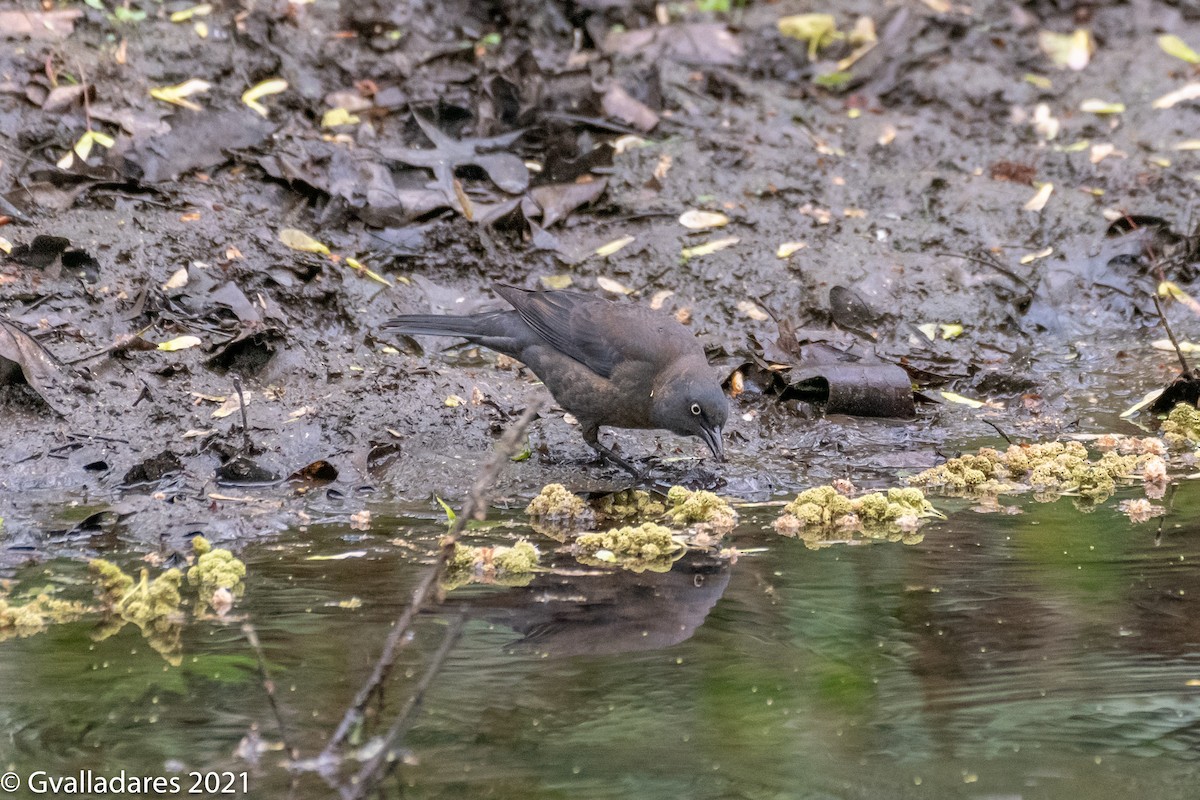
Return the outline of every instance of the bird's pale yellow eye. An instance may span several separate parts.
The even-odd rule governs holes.
[[[697,416],[701,414],[701,408],[699,404],[693,403],[691,406],[691,413]]]

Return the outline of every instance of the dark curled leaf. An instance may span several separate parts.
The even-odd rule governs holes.
[[[0,382],[11,382],[18,370],[32,389],[57,413],[64,414],[71,404],[66,394],[63,368],[55,357],[43,346],[15,324],[4,320],[0,320]]]

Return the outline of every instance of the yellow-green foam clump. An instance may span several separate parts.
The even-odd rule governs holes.
[[[24,637],[33,635],[44,630],[51,624],[74,621],[89,610],[83,603],[55,599],[43,591],[23,602],[16,602],[11,597],[0,596],[0,641],[13,636]]]
[[[728,502],[712,492],[700,490],[692,491],[680,486],[673,486],[667,493],[668,506],[665,512],[666,519],[676,526],[683,526],[701,523],[718,532],[727,532],[733,529],[737,520],[737,513]]]
[[[128,621],[137,625],[151,646],[173,665],[182,663],[180,648],[181,621],[180,605],[182,601],[180,590],[184,575],[177,569],[168,569],[151,582],[147,569],[141,569],[140,578],[136,581],[111,562],[101,559],[95,559],[88,563],[98,579],[100,595],[110,612],[109,621],[92,636],[100,640],[117,633]]]
[[[604,496],[595,502],[596,511],[605,519],[647,519],[661,517],[668,508],[653,495],[643,490],[628,489]]]
[[[862,533],[874,538],[887,538],[886,533],[889,529],[897,533],[897,539],[901,539],[904,532],[915,531],[923,519],[942,516],[925,497],[922,491],[913,487],[889,489],[886,493],[875,492],[856,497],[845,496],[832,486],[822,486],[806,490],[784,507],[784,512],[775,522],[775,530],[782,534],[807,538],[814,535],[830,541],[825,534],[832,532]]]
[[[246,565],[227,549],[215,548],[202,536],[195,536],[192,541],[193,550],[196,555],[196,561],[187,574],[188,583],[197,589],[200,599],[206,602],[218,589],[227,589],[235,595],[240,597],[244,590],[243,581],[246,574]]]
[[[930,487],[976,496],[1006,494],[1032,489],[1044,499],[1051,499],[1066,493],[1077,494],[1092,502],[1100,502],[1113,493],[1117,480],[1130,477],[1148,461],[1156,457],[1158,448],[1151,446],[1155,440],[1133,440],[1122,454],[1115,438],[1111,445],[1117,448],[1094,460],[1090,459],[1087,448],[1078,441],[1010,445],[1004,452],[984,447],[976,453],[959,456],[909,478],[910,486]]]
[[[1200,445],[1200,410],[1190,404],[1179,403],[1168,414],[1167,419],[1162,423],[1161,430],[1163,438],[1173,447],[1180,449],[1186,448],[1193,449]]]
[[[455,543],[453,552],[449,558],[441,585],[448,590],[472,583],[482,583],[509,586],[525,586],[532,580],[539,566],[541,552],[532,543],[522,539],[512,546],[476,547]]]
[[[526,515],[558,525],[585,527],[591,524],[594,519],[594,513],[584,500],[567,489],[564,485],[555,483],[544,486],[540,492],[525,508]]]
[[[676,558],[684,552],[684,546],[674,538],[671,529],[655,523],[647,522],[640,525],[612,529],[602,532],[581,534],[575,541],[576,555],[582,563],[614,565],[637,572],[648,570],[655,571],[667,571]]]

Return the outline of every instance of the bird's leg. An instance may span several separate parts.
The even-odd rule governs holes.
[[[639,482],[645,479],[644,474],[629,462],[619,456],[612,450],[599,441],[599,426],[591,426],[583,431],[585,441],[605,460],[627,471]]]

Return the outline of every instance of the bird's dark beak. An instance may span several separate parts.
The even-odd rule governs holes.
[[[700,436],[712,453],[716,461],[720,462],[724,460],[722,436],[721,428],[717,427],[712,428],[706,427],[702,429]]]

